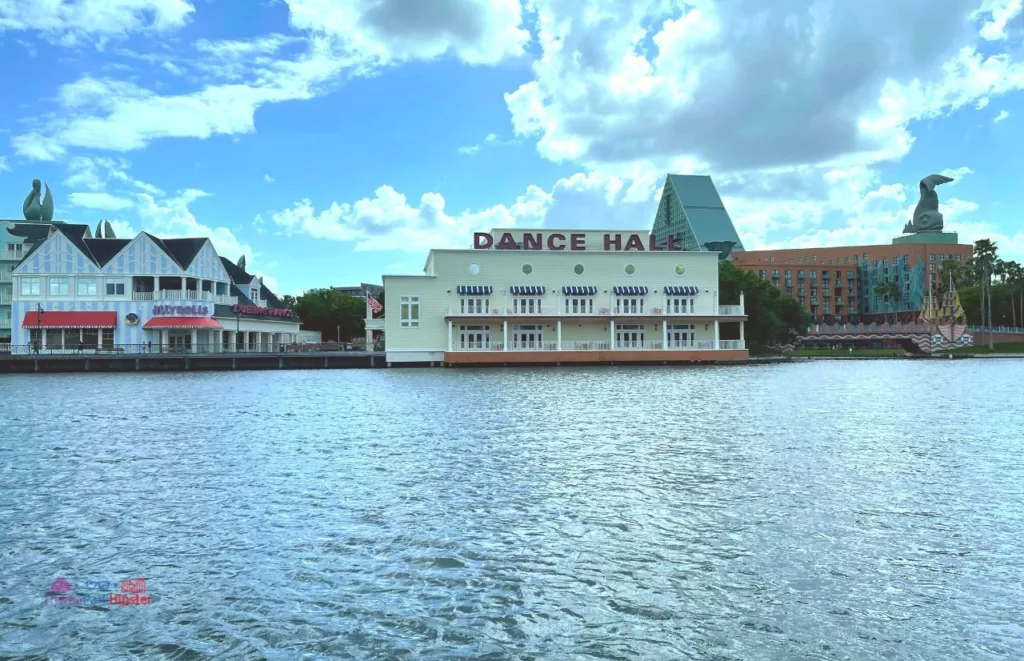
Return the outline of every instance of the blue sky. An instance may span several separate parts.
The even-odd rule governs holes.
[[[466,247],[473,231],[505,226],[649,228],[666,172],[712,174],[748,248],[887,242],[900,232],[917,200],[917,181],[934,172],[949,172],[957,180],[939,189],[947,226],[965,241],[993,237],[1006,257],[1024,261],[1022,206],[1024,71],[1021,0],[949,0],[938,13],[934,2],[869,0],[858,3],[641,0],[632,4],[600,0],[437,0],[415,4],[394,0],[52,0],[0,0],[0,62],[0,88],[14,92],[0,107],[0,217],[15,218],[35,176],[50,184],[61,220],[90,223],[109,218],[121,236],[145,229],[162,236],[210,235],[224,257],[241,255],[284,294],[320,286],[378,282],[382,273],[418,273],[430,247]]]

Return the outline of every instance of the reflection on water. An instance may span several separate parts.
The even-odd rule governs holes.
[[[0,378],[3,413],[0,449],[0,658],[69,659],[521,658],[526,659],[1016,659],[1024,645],[1020,614],[1024,608],[1024,468],[1019,390],[1024,361],[905,362],[857,361],[755,367],[438,370],[27,376]],[[59,576],[79,594],[101,582],[144,577],[152,605],[45,605]]]

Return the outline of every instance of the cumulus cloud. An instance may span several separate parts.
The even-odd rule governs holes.
[[[7,156],[0,156],[0,172],[10,171],[11,169],[7,163]]]
[[[999,112],[993,119],[993,123],[999,123],[1010,117],[1011,113],[1010,113],[1004,109]]]
[[[592,167],[648,162],[663,168],[684,155],[702,168],[718,172],[824,164],[861,165],[903,157],[914,143],[908,124],[978,102],[984,98],[1024,87],[1024,66],[1004,53],[985,54],[978,48],[980,15],[975,16],[976,0],[948,0],[939,11],[931,2],[780,2],[688,3],[691,8],[672,14],[660,0],[634,2],[534,0],[541,54],[534,64],[534,78],[505,97],[517,133],[537,137],[539,153],[553,161],[578,160]]]
[[[523,15],[520,0],[434,0],[430,2],[408,2],[404,0],[286,0],[290,13],[290,23],[296,28],[330,35],[340,42],[340,48],[358,56],[360,60],[380,64],[389,64],[410,60],[427,60],[450,54],[469,64],[495,64],[508,57],[521,55],[530,39],[529,31],[522,26]]]
[[[243,254],[253,256],[254,252],[250,246],[239,239],[229,228],[221,226],[213,227],[199,222],[191,210],[189,205],[211,194],[198,189],[187,189],[173,196],[159,199],[148,193],[138,193],[137,198],[136,212],[145,229],[162,238],[197,237],[208,237],[220,255],[235,261]]]

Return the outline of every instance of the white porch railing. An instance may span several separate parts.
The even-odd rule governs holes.
[[[24,257],[24,253],[20,252],[8,251],[0,251],[0,261],[19,261]]]
[[[744,307],[739,305],[720,305],[718,314],[721,316],[744,316]]]
[[[0,318],[0,328],[9,329],[12,327],[12,322],[11,318],[7,317],[2,317],[4,318]]]
[[[714,341],[705,340],[688,343],[677,344],[671,341],[667,345],[660,341],[628,342],[576,341],[562,341],[560,350],[557,342],[512,342],[509,346],[509,351],[655,351],[667,350],[672,351],[714,351]],[[452,348],[452,352],[504,352],[504,344],[500,342],[482,343],[455,343]],[[740,340],[719,340],[719,350],[728,350],[745,349],[745,342]]]
[[[0,295],[0,305],[7,305],[11,304],[12,300],[12,295],[4,293]]]
[[[8,271],[0,271],[0,282],[7,283],[12,282],[12,272]]]

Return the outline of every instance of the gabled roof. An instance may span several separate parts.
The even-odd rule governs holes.
[[[704,244],[713,241],[735,241],[734,253],[744,249],[741,240],[710,176],[702,175],[683,175],[669,174],[668,178],[689,222],[694,235],[701,249],[706,249]]]
[[[183,270],[187,270],[190,266],[208,239],[204,238],[180,238],[176,239],[166,239],[162,240],[165,250],[167,250],[172,258],[180,265]]]
[[[250,284],[257,276],[252,275],[247,272],[236,264],[221,256],[221,261],[232,280],[231,291],[231,295],[237,296],[239,300],[239,304],[254,304],[243,290],[236,286],[238,284]],[[261,282],[260,289],[262,295],[266,302],[266,307],[284,309],[286,306],[266,284]]]
[[[91,253],[85,244],[84,239],[91,236],[90,228],[86,225],[77,224],[55,223],[50,224],[40,223],[16,223],[11,233],[26,237],[25,243],[31,243],[31,248],[25,254],[23,259],[27,259],[31,255],[54,233],[61,233],[89,260],[95,262]]]
[[[220,259],[232,282],[236,284],[240,283],[249,284],[255,277],[226,258],[222,257]]]
[[[108,263],[129,244],[133,240],[127,239],[88,238],[84,240],[92,255],[97,266],[102,267]]]

